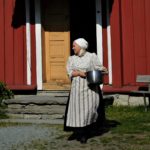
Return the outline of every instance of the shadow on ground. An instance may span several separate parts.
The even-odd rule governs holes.
[[[102,136],[104,134],[108,132],[113,128],[117,127],[117,126],[122,124],[114,120],[108,120],[106,119],[103,124],[98,125],[98,128],[97,125],[93,125],[91,128],[89,133],[88,134],[88,139],[98,136]]]

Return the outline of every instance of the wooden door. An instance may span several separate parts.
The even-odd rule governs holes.
[[[69,10],[69,4],[68,0],[45,0],[43,4],[43,20],[44,40],[44,46],[43,61],[44,75],[43,73],[44,79],[44,89],[57,90],[65,90],[69,89],[69,81],[66,70],[66,62],[70,54],[70,39]]]

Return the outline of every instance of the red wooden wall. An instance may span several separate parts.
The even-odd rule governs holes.
[[[125,86],[135,86],[136,84],[135,79],[137,74],[150,74],[150,12],[149,14],[150,6],[150,0],[107,0],[112,2],[112,9],[110,13],[111,34],[112,48],[112,54],[113,88],[121,88]],[[20,19],[20,23],[16,25],[16,21],[14,16],[16,8],[16,1],[21,2],[18,6],[25,1],[23,0],[0,0],[0,80],[5,82],[13,89],[22,89],[26,86],[27,82],[26,53],[26,44],[25,17],[25,7],[20,8],[19,13],[17,13],[21,16],[16,16]],[[34,85],[36,85],[36,72],[35,68],[36,64],[35,51],[35,31],[34,20],[31,26],[31,37],[32,43],[31,47],[32,51],[31,57],[32,55],[32,86],[26,88],[29,89]],[[104,61],[107,67],[107,30],[106,25],[104,25],[103,31]],[[102,21],[106,21],[104,16]],[[103,0],[104,4],[105,0]]]
[[[135,81],[137,73],[138,74],[150,74],[150,12],[149,14],[150,7],[150,1],[148,0],[114,0],[113,7],[112,5],[111,20],[110,18],[111,23],[112,53],[113,78],[113,86],[116,87],[128,86],[132,86],[136,85],[136,81]]]
[[[26,40],[25,21],[25,6],[22,0],[22,4],[21,8],[19,5],[21,4],[17,4],[17,0],[0,0],[0,81],[2,81],[6,83],[11,89],[24,89],[27,83],[27,77],[26,56]],[[35,84],[35,79],[31,82]],[[32,39],[34,39],[34,35],[32,35]],[[33,30],[33,26],[32,29],[30,30]]]

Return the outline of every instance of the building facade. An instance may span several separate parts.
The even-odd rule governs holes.
[[[6,83],[11,89],[18,90],[68,90],[69,88],[70,82],[66,74],[66,63],[68,56],[73,54],[71,48],[72,41],[77,38],[82,37],[86,39],[89,43],[89,52],[96,52],[103,65],[108,68],[109,74],[104,78],[105,83],[103,87],[104,91],[113,92],[120,91],[124,92],[129,91],[138,87],[136,81],[136,75],[141,74],[150,74],[150,16],[148,11],[150,8],[150,0],[84,0],[82,1],[64,0],[0,0],[0,80]]]

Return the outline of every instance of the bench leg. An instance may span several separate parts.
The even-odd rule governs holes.
[[[147,108],[146,99],[145,93],[144,96],[144,100],[145,112],[147,112]]]
[[[130,101],[129,103],[130,97],[130,95],[128,95],[128,106],[130,106]]]
[[[149,95],[148,99],[149,103],[148,106],[150,109],[150,97]]]

